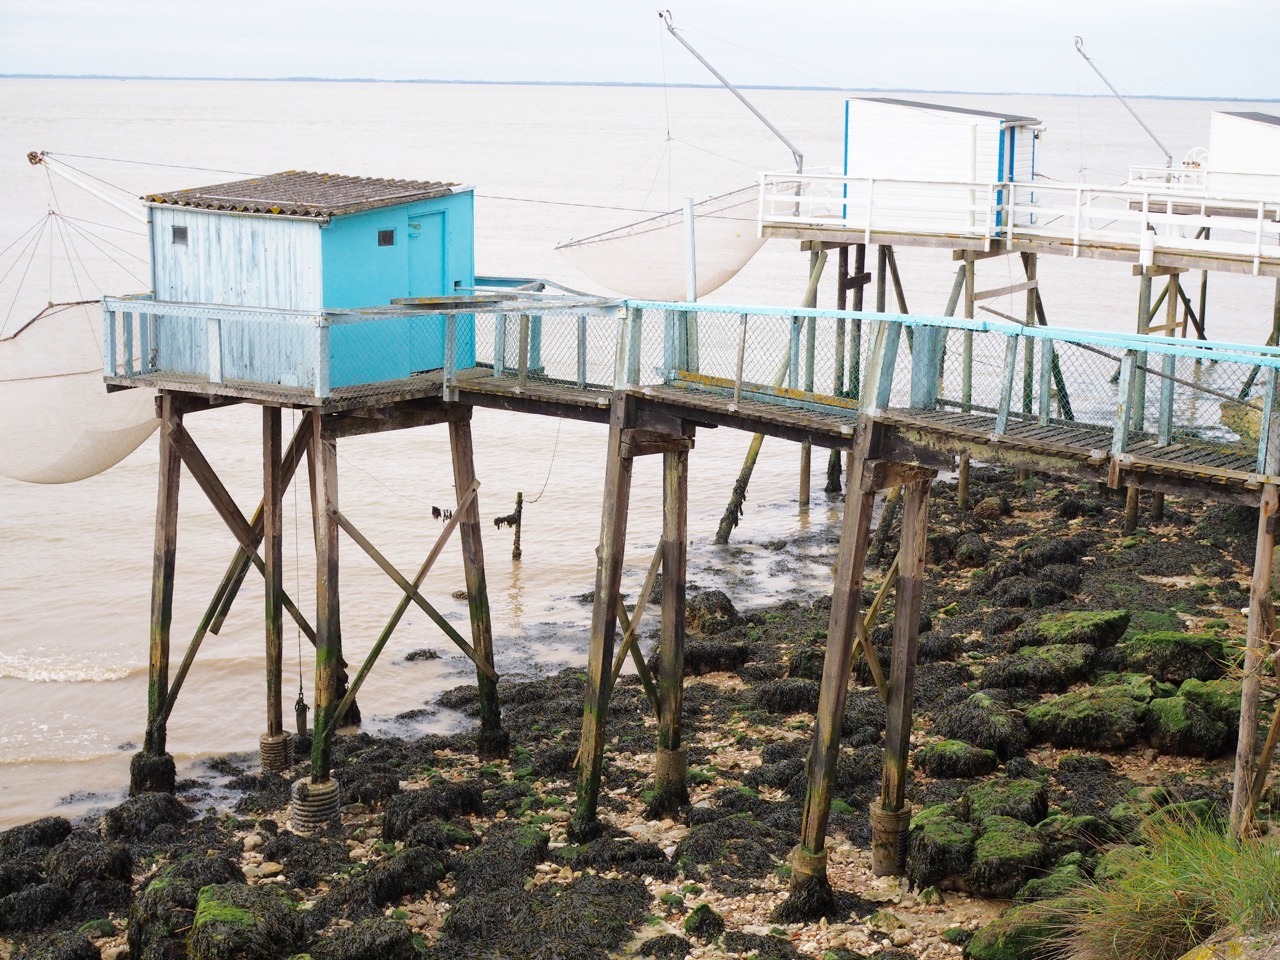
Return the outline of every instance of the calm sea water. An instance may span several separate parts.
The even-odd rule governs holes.
[[[104,240],[76,244],[92,282],[80,277],[83,295],[145,290],[145,244],[139,228],[99,201],[27,165],[26,150],[49,150],[131,196],[287,169],[466,182],[477,186],[477,262],[480,272],[545,277],[591,289],[552,249],[556,243],[626,223],[640,215],[598,206],[660,209],[743,185],[788,161],[786,151],[722,90],[292,83],[0,80],[0,249],[55,207]],[[75,813],[116,800],[143,725],[156,458],[153,440],[115,469],[79,484],[47,487],[0,481],[0,828],[55,810]],[[474,428],[483,517],[509,513],[517,490],[526,495],[523,561],[510,561],[510,533],[485,529],[499,672],[535,673],[585,661],[589,609],[572,598],[592,588],[605,431],[592,425],[477,411]],[[797,502],[798,446],[767,442],[734,547],[710,544],[749,438],[723,430],[700,433],[690,467],[690,580],[701,586],[723,586],[741,606],[825,590],[838,507],[819,493],[806,511]],[[453,502],[445,432],[429,429],[344,441],[339,451],[343,511],[402,569],[416,568],[440,529],[429,508]],[[183,765],[215,752],[252,750],[265,724],[260,587],[251,577],[221,635],[207,640],[171,720],[170,747]],[[1130,164],[1159,162],[1160,156],[1119,104],[1110,99],[1012,96],[929,96],[937,101],[1037,116],[1046,123],[1039,169],[1060,180],[1119,183]],[[411,610],[361,696],[374,728],[474,675],[423,616]],[[1044,258],[1039,273],[1051,323],[1129,330],[1136,312],[1136,284],[1125,265]],[[173,644],[177,660],[230,557],[235,543],[189,480],[181,505]],[[258,409],[247,406],[188,418],[189,427],[246,513],[260,497]],[[842,94],[770,91],[751,95],[819,167],[839,163]],[[395,587],[350,546],[342,572],[344,631],[349,660],[362,659],[400,597]],[[803,295],[808,256],[777,240],[711,300],[792,305]],[[1214,338],[1260,341],[1269,329],[1272,285],[1249,277],[1214,276],[1208,321]],[[660,478],[651,457],[637,464],[625,587],[636,593],[660,530]],[[20,318],[75,293],[59,238],[51,268],[43,250],[18,294],[14,277],[0,284],[0,317]],[[1139,108],[1176,154],[1206,142],[1211,109],[1272,109],[1264,105],[1144,100]],[[911,310],[941,312],[954,270],[948,253],[904,249],[898,253]],[[305,610],[314,596],[305,488],[286,496],[286,585]],[[465,622],[460,561],[453,547],[423,588],[458,625]],[[287,637],[285,670],[311,694],[309,646]],[[1013,265],[1001,259],[979,265],[984,287],[1015,281]],[[450,730],[460,718],[440,710],[418,728]],[[442,659],[406,663],[404,653],[424,646],[440,651]],[[830,273],[819,303],[835,304]]]

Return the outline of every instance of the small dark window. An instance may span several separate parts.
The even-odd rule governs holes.
[[[378,230],[378,246],[382,247],[395,246],[395,229]]]
[[[176,245],[188,245],[188,228],[184,226],[174,226],[172,229],[172,243]]]

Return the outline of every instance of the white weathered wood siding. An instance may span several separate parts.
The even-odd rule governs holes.
[[[172,207],[152,206],[151,244],[156,300],[196,304],[214,304],[321,312],[322,308],[321,238],[319,222],[272,217],[235,215]],[[312,373],[315,335],[314,328],[266,319],[226,318],[215,327],[204,319],[173,316],[158,318],[156,334],[157,365],[160,370],[201,375],[220,371],[220,378],[304,386]],[[186,228],[186,243],[174,243],[174,228]]]
[[[878,229],[924,230],[941,232],[964,231],[984,221],[983,213],[966,209],[986,198],[961,186],[950,190],[932,186],[887,182],[895,179],[974,182],[996,182],[999,173],[1000,123],[997,119],[854,98],[847,101],[848,125],[846,176],[886,180],[874,189],[872,218]],[[867,199],[851,184],[849,202],[851,216]]]
[[[1210,195],[1243,197],[1273,201],[1280,200],[1280,121],[1273,123],[1245,117],[1233,116],[1226,112],[1214,112],[1211,116],[1206,190]]]

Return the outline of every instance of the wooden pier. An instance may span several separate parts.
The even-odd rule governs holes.
[[[1262,505],[1245,666],[1257,663],[1265,646],[1274,513],[1280,482],[1279,348],[1069,330],[1004,321],[885,313],[597,300],[512,293],[503,297],[391,306],[361,313],[362,321],[429,319],[446,334],[443,367],[398,379],[326,390],[323,376],[292,387],[165,369],[125,344],[154,343],[173,305],[150,300],[107,299],[108,385],[160,387],[161,443],[147,740],[134,768],[134,790],[172,788],[164,725],[201,639],[251,564],[267,578],[265,762],[284,764],[273,744],[283,731],[279,656],[282,617],[290,615],[317,646],[311,776],[295,788],[294,823],[305,830],[334,815],[341,795],[329,765],[333,732],[408,604],[417,604],[475,662],[482,703],[480,750],[490,757],[504,753],[470,430],[475,406],[607,424],[606,466],[573,834],[585,838],[599,831],[597,811],[610,693],[627,656],[635,663],[657,719],[655,816],[672,814],[687,802],[686,757],[681,727],[688,465],[698,429],[733,429],[829,448],[846,461],[846,501],[801,836],[792,859],[793,903],[799,914],[820,912],[829,901],[824,850],[845,698],[864,620],[860,602],[873,504],[878,493],[900,486],[904,502],[891,666],[883,691],[889,715],[882,794],[873,809],[875,868],[898,873],[909,812],[903,790],[913,713],[913,682],[931,481],[965,459],[1137,489]],[[397,571],[352,524],[339,505],[337,446],[347,436],[415,427],[449,429],[458,502],[456,511],[414,577]],[[220,513],[240,545],[175,677],[169,665],[178,486],[183,465]],[[225,404],[246,402],[263,407],[264,503],[252,519],[240,513],[182,425],[185,418]],[[342,657],[339,544],[345,533],[403,590],[402,602],[365,663],[348,679]],[[280,581],[279,500],[304,460],[314,486],[318,578],[313,626]],[[634,460],[663,457],[663,532],[636,609],[628,618],[619,593]],[[418,590],[454,531],[460,536],[470,604],[471,639],[463,638]],[[663,574],[658,676],[649,676],[637,639],[657,573]],[[1256,713],[1242,713],[1235,814],[1239,823],[1255,773]],[[279,430],[282,406],[305,411],[298,434],[285,446]],[[299,332],[322,343],[329,317],[322,313]],[[470,337],[471,357],[448,341]]]

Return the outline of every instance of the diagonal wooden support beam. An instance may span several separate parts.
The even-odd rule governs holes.
[[[415,584],[402,575],[380,551],[339,511],[336,515],[337,523],[351,538],[404,592],[403,602],[406,609],[408,602],[413,602],[488,676],[495,681],[499,678],[493,668],[480,659],[473,648],[436,608],[422,596]],[[474,500],[478,484],[468,491],[438,540],[438,545],[441,549],[461,520],[460,514],[464,506]],[[432,565],[440,551],[436,550],[430,560]],[[420,573],[423,579],[429,570],[430,566]],[[393,617],[397,624],[403,611]]]
[[[220,589],[229,589],[235,567],[241,554],[246,557],[245,564],[251,563],[266,577],[265,564],[256,552],[256,545],[248,546],[251,542],[241,535],[251,533],[238,509],[185,429],[179,425],[167,431],[174,448],[241,544],[241,551],[233,561]],[[216,593],[201,620],[170,686],[160,714],[164,722],[169,718],[185,680],[205,637],[209,632],[220,602],[220,594]],[[290,598],[281,591],[282,606],[289,611],[314,646],[315,633]],[[214,496],[223,497],[239,521],[239,525],[227,520]]]
[[[412,596],[416,595],[420,586],[465,514],[465,508],[474,500],[480,484],[475,480],[459,502],[459,506],[445,526],[412,583],[405,582],[402,587],[405,592],[388,622],[335,711],[335,722],[325,733],[331,739],[359,689],[408,608]],[[459,643],[477,665],[482,665],[459,636],[455,641]],[[334,517],[341,527],[345,519],[339,511]],[[354,528],[343,526],[350,536]],[[399,581],[398,572],[392,579]]]
[[[625,633],[614,660],[608,688],[610,697],[621,670],[623,663],[629,652],[636,664],[640,678],[653,707],[656,718],[661,719],[657,690],[647,666],[644,662],[638,647],[639,628],[643,617],[662,562],[664,543],[660,542],[649,567],[641,594],[636,606],[634,614],[624,626]]]
[[[248,554],[239,546],[220,585],[214,599],[217,604],[214,616],[208,629],[212,634],[219,634],[251,564]],[[281,476],[282,492],[288,488],[309,446],[311,437],[311,418],[304,416],[300,421],[288,447],[283,455],[281,466]],[[255,549],[262,541],[265,521],[264,503],[260,500],[250,523]]]
[[[888,704],[888,691],[887,682],[870,637],[870,630],[878,615],[898,572],[901,556],[900,549],[886,574],[885,578],[865,616],[857,624],[857,644],[854,649],[854,662],[860,646],[868,662],[868,666],[882,701]]]
[[[248,556],[251,564],[265,576],[265,565],[258,553],[252,534],[252,528],[217,475],[184,427],[177,425],[170,429],[174,445],[182,460],[217,512]],[[288,611],[305,635],[314,643],[315,631],[290,597],[282,593],[283,606]]]

